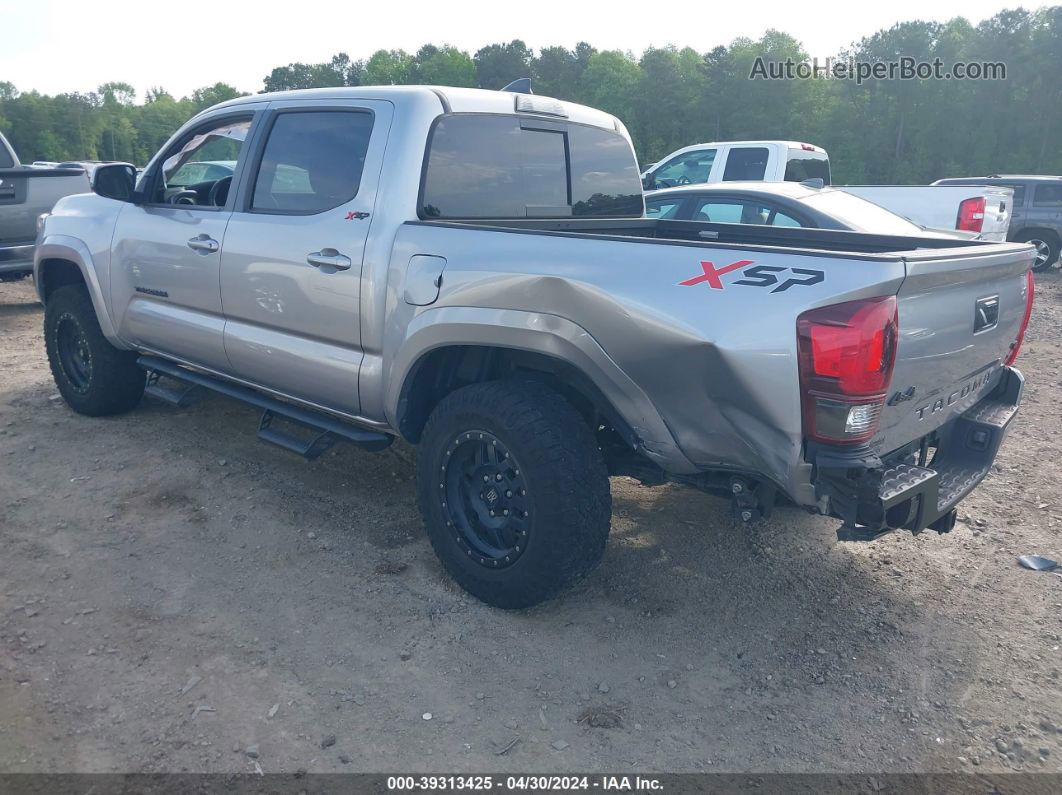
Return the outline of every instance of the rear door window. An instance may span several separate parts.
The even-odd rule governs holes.
[[[1002,185],[1002,187],[1009,187],[1013,189],[1013,205],[1016,207],[1020,207],[1024,205],[1025,195],[1025,185]]]
[[[250,209],[255,212],[286,214],[314,214],[343,205],[357,195],[373,126],[373,115],[369,111],[353,110],[286,111],[277,115],[268,136],[254,182]]]
[[[798,227],[803,225],[799,221],[775,208],[759,202],[731,199],[701,198],[694,204],[692,220],[705,222]]]
[[[13,160],[6,147],[0,144],[0,168],[9,168],[14,166]]]
[[[627,139],[614,131],[566,122],[500,115],[474,114],[453,114],[439,118],[431,137],[423,181],[420,214],[426,218],[505,218],[587,216],[640,217],[644,210],[637,164]]]
[[[729,150],[723,176],[723,181],[760,181],[764,179],[769,155],[768,149],[764,147],[734,147]]]
[[[1058,208],[1062,206],[1062,181],[1058,184],[1040,184],[1035,186],[1033,197],[1033,206]]]

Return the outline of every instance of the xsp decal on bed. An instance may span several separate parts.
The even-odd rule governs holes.
[[[680,282],[678,286],[694,286],[707,282],[711,289],[725,289],[721,277],[737,270],[743,278],[729,282],[729,284],[764,288],[771,287],[770,293],[783,292],[794,286],[810,286],[824,281],[825,276],[823,271],[810,269],[763,265],[755,265],[753,261],[741,260],[719,268],[709,261],[700,261],[702,274]],[[786,278],[780,276],[784,272],[791,274]]]

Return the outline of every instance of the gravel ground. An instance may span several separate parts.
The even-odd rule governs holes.
[[[255,441],[255,412],[219,397],[179,410],[150,400],[124,418],[92,419],[75,415],[59,400],[42,353],[41,312],[28,281],[0,288],[0,772],[62,771],[603,771],[1062,771],[1062,576],[1019,569],[1018,553],[1062,556],[1060,481],[1062,414],[1053,395],[1062,384],[1062,281],[1057,272],[1039,279],[1036,310],[1020,363],[1028,378],[1027,400],[991,477],[960,508],[960,523],[949,536],[896,534],[871,544],[837,544],[834,521],[786,508],[751,530],[729,520],[724,502],[681,487],[645,488],[625,478],[614,479],[613,530],[603,565],[580,586],[554,602],[519,614],[495,611],[467,597],[450,582],[430,551],[414,505],[412,449],[401,447],[374,456],[346,446],[311,464]]]

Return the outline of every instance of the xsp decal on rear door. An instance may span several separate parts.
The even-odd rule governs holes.
[[[723,290],[724,286],[721,277],[737,270],[743,278],[729,282],[736,285],[765,288],[772,287],[771,293],[783,292],[794,286],[808,286],[824,282],[824,271],[810,269],[763,265],[756,265],[751,260],[740,260],[725,266],[717,267],[711,261],[700,261],[701,274],[680,282],[678,286],[695,286],[706,282],[711,289]],[[786,272],[793,275],[782,276]]]

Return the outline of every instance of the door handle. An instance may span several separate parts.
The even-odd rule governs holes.
[[[336,270],[346,270],[350,268],[352,263],[350,258],[331,248],[325,248],[320,251],[314,252],[307,255],[306,260],[309,264],[315,267],[330,267]]]
[[[187,245],[194,250],[200,251],[206,253],[213,253],[219,251],[219,243],[207,235],[203,234],[187,240]]]

